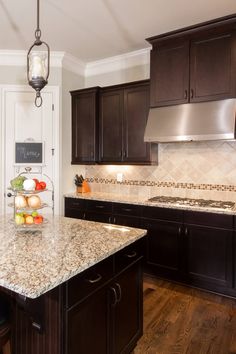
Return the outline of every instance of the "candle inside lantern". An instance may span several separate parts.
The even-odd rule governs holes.
[[[30,76],[31,79],[42,78],[46,79],[46,68],[45,63],[46,57],[44,53],[38,53],[34,52],[36,53],[32,53],[30,57],[30,68],[29,72]]]

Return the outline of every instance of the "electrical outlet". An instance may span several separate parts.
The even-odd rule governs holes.
[[[122,182],[123,180],[123,173],[117,173],[117,182]]]

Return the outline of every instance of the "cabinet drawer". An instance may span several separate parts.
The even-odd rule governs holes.
[[[188,224],[192,224],[199,225],[208,226],[227,229],[233,229],[233,216],[231,215],[218,214],[202,212],[185,211],[184,214],[184,222]]]
[[[126,204],[114,203],[113,206],[113,213],[116,214],[131,216],[141,216],[142,207],[137,205]]]
[[[85,218],[85,214],[83,210],[78,210],[74,208],[66,208],[65,211],[65,217],[77,218],[78,219],[83,219]]]
[[[67,308],[69,308],[85,298],[95,291],[112,278],[114,273],[113,260],[112,256],[102,261],[74,277],[69,280],[66,284],[66,304]]]
[[[117,273],[121,271],[139,259],[144,256],[146,248],[146,237],[145,237],[140,240],[139,240],[123,249],[116,254],[115,255],[115,272]]]
[[[84,199],[74,198],[65,198],[65,209],[68,208],[85,209],[85,201]]]
[[[107,213],[112,213],[112,203],[108,202],[94,201],[89,200],[88,202],[87,200],[87,210],[92,212]]]
[[[143,208],[143,217],[146,218],[164,220],[177,221],[181,222],[183,218],[183,211],[181,210],[173,209],[169,208],[151,207],[148,206]]]
[[[113,219],[113,223],[117,225],[127,226],[128,227],[133,227],[140,228],[141,223],[141,219],[138,217],[128,216],[118,215],[114,215]]]

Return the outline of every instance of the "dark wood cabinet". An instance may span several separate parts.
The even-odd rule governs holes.
[[[67,342],[66,354],[76,354],[80,353],[93,354],[96,347],[96,353],[101,354],[110,353],[109,348],[109,324],[110,326],[109,317],[109,308],[108,303],[107,288],[105,287],[97,291],[94,295],[89,297],[71,309],[66,312],[66,327],[67,333],[66,344]]]
[[[151,107],[173,105],[188,102],[189,82],[189,42],[185,40],[178,40],[165,44],[161,45],[151,51],[151,71],[150,75],[151,79]]]
[[[101,89],[100,98],[99,129],[99,163],[116,163],[145,164],[156,163],[157,159],[157,155],[155,147],[151,148],[151,144],[144,142],[144,135],[149,109],[149,80],[131,83]]]
[[[173,222],[169,221],[157,220],[145,220],[143,223],[143,227],[148,230],[147,257],[147,264],[149,272],[173,279],[179,279],[181,275],[182,250],[182,228],[180,223]]]
[[[236,93],[235,75],[236,71],[236,18],[231,17],[218,21],[214,21],[182,29],[147,39],[153,46],[151,53],[151,107],[172,105],[190,102],[198,102],[215,100],[235,97]]]
[[[94,88],[85,89],[81,90],[71,91],[72,103],[72,164],[87,164],[96,163],[98,156],[98,98],[99,88],[96,87]]]
[[[145,207],[143,211],[144,218],[142,224],[143,227],[148,230],[147,239],[147,253],[146,272],[170,279],[184,282],[188,284],[226,294],[233,295],[233,219],[232,215],[217,214],[211,213],[187,211],[182,212],[179,210],[150,207]]]
[[[233,232],[229,230],[220,229],[194,225],[187,225],[185,229],[185,243],[187,259],[186,267],[188,280],[196,285],[201,284],[208,288],[215,288],[216,291],[219,287],[226,288],[232,288],[232,256],[233,236]]]
[[[123,135],[122,129],[123,107],[124,103],[123,94],[123,90],[117,89],[119,90],[105,90],[101,89],[99,109],[100,107],[99,116],[99,160],[101,162],[121,162],[123,154],[122,133]]]
[[[150,163],[151,159],[151,145],[144,142],[144,133],[146,126],[150,103],[150,86],[148,82],[124,89],[124,109],[123,132],[123,161],[127,163]]]
[[[142,292],[142,277],[139,263],[135,263],[116,278],[112,286],[116,287],[118,297],[116,306],[112,306],[113,314],[113,349],[112,353],[116,354],[125,353],[131,353],[135,346],[138,340],[142,335],[143,330],[142,325],[143,310],[142,303],[143,299]]]
[[[147,230],[147,241],[143,248],[146,248],[146,254],[145,271],[150,274],[186,283],[195,286],[228,295],[235,296],[236,280],[235,274],[236,264],[235,258],[236,250],[235,245],[236,233],[233,232],[234,223],[236,224],[232,215],[218,214],[196,211],[178,210],[170,208],[164,208],[121,203],[110,203],[98,201],[90,201],[92,210],[88,220],[109,222],[115,224],[130,227],[139,227]],[[71,212],[71,204],[67,202],[66,215],[74,217],[75,212]],[[97,206],[103,206],[99,216],[94,209]],[[138,250],[134,251],[139,254]]]
[[[96,353],[102,354],[119,353],[129,353],[133,350],[142,334],[143,311],[142,292],[142,273],[141,266],[142,252],[138,257],[133,259],[129,258],[129,262],[123,269],[115,270],[114,274],[119,273],[118,275],[110,275],[110,279],[106,277],[106,273],[112,269],[111,265],[100,269],[96,276],[97,280],[96,284],[93,276],[90,284],[92,287],[90,293],[87,285],[91,275],[90,273],[88,278],[86,270],[80,277],[79,284],[74,284],[71,290],[75,294],[79,293],[81,287],[83,294],[83,279],[86,286],[87,294],[75,304],[66,310],[66,354],[75,354],[80,353],[93,354],[96,347]],[[127,252],[125,248],[114,257],[114,264],[119,260],[120,256],[125,256]],[[128,246],[128,252],[132,252],[132,247],[136,248],[136,244]],[[108,281],[101,283],[104,276]]]
[[[5,294],[12,303],[12,324],[11,328],[12,336],[12,354],[92,354],[96,353],[100,354],[131,353],[143,331],[142,268],[142,260],[144,249],[142,245],[145,239],[141,239],[91,267],[41,296],[35,299],[26,298],[8,290]],[[4,288],[0,291],[5,292]]]
[[[72,101],[72,164],[93,164],[97,163],[105,164],[109,163],[126,164],[157,164],[157,145],[152,145],[144,142],[144,133],[148,115],[150,99],[150,83],[148,79],[136,82],[102,88],[97,87],[80,90],[71,91]]]
[[[236,46],[235,37],[235,32],[233,32],[211,35],[206,35],[199,36],[199,38],[191,41],[190,50],[190,101],[193,102],[222,99],[234,97],[236,92],[235,87],[235,75],[236,57],[235,50]]]

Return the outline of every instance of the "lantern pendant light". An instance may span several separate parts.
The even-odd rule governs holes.
[[[29,85],[36,91],[35,104],[36,107],[41,107],[42,103],[41,91],[48,82],[50,61],[50,49],[47,43],[41,40],[41,31],[39,27],[39,0],[37,0],[37,27],[35,31],[35,40],[33,44],[30,48],[27,55],[27,76]],[[41,46],[45,47],[43,51],[42,48],[38,48]]]

